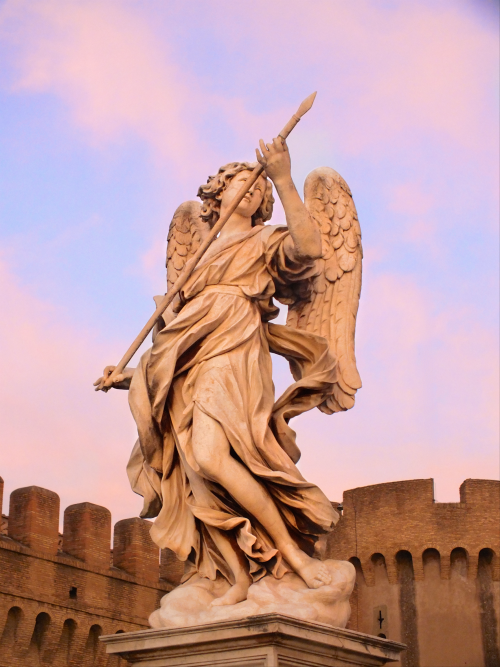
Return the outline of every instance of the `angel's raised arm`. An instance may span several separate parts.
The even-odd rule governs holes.
[[[313,260],[321,257],[321,235],[317,225],[313,221],[299,195],[291,176],[291,164],[290,155],[286,143],[282,138],[278,137],[274,139],[272,143],[266,144],[260,139],[260,151],[256,149],[257,159],[264,168],[269,178],[273,181],[283,206],[290,235],[285,243],[289,243],[288,252],[298,260]]]

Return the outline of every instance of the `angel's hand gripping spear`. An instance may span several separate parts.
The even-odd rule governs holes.
[[[157,322],[187,281],[205,252],[218,235],[227,221],[235,211],[242,200],[265,168],[260,164],[255,167],[234,198],[232,203],[216,223],[207,237],[201,244],[195,254],[187,263],[172,287],[163,298],[141,331],[126,352],[116,367],[107,376],[102,378],[95,390],[107,392],[113,385],[114,380],[120,375],[142,344]],[[278,136],[285,140],[304,114],[312,108],[316,95],[316,91],[303,101],[296,112],[280,132]]]

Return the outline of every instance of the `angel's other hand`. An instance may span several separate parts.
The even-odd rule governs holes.
[[[109,376],[113,372],[116,367],[114,366],[106,366],[103,372],[103,375],[99,378],[93,383],[93,386],[95,386],[97,391],[104,389],[104,384]]]
[[[106,391],[111,388],[125,388],[118,385],[125,384],[128,380],[128,385],[130,384],[131,374],[124,372],[120,373],[113,378],[113,384],[109,387],[104,386],[107,379],[115,369],[115,366],[106,366],[103,372],[103,376],[97,379],[92,385],[96,387],[95,391],[103,390]],[[132,369],[124,369],[126,372]]]
[[[262,139],[259,141],[260,149],[256,149],[256,154],[257,160],[264,168],[269,178],[275,183],[285,181],[291,178],[291,166],[290,155],[286,143],[281,137],[276,137],[271,143],[265,144]]]

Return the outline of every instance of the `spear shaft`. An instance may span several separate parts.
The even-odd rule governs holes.
[[[259,164],[252,171],[249,178],[243,184],[225,213],[219,219],[193,256],[186,264],[184,268],[170,289],[160,302],[155,310],[113,371],[97,389],[106,391],[112,386],[114,378],[121,373],[140,347],[153,328],[158,319],[165,311],[190,277],[199,261],[205,252],[218,235],[227,221],[234,212],[244,197],[265,169]],[[306,112],[312,107],[317,93],[313,93],[302,102],[298,109],[278,135],[285,140]]]

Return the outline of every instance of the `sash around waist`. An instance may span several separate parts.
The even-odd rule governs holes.
[[[239,286],[223,285],[208,285],[200,292],[187,300],[190,301],[195,299],[207,293],[211,293],[230,294],[237,296],[249,301],[252,301],[251,297],[246,296]]]

